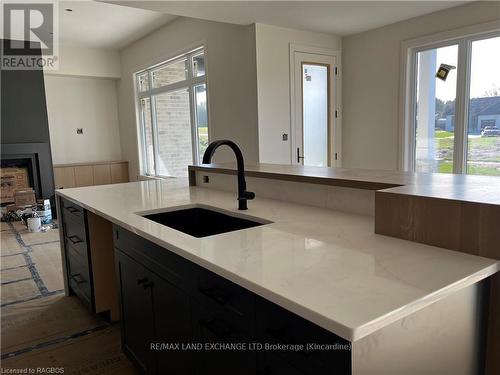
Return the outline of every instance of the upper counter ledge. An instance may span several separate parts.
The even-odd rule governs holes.
[[[385,193],[454,200],[466,202],[500,205],[500,177],[448,174],[417,173],[379,170],[351,169],[317,167],[294,165],[268,164],[245,164],[245,176],[253,177],[328,185],[371,190],[381,190]],[[236,174],[236,167],[234,163],[221,163],[189,166],[190,176],[198,171],[227,174]]]

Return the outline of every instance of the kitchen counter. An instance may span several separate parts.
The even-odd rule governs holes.
[[[374,218],[268,199],[257,198],[249,203],[249,210],[243,214],[272,221],[273,223],[248,229],[202,238],[195,238],[141,217],[136,213],[154,211],[170,207],[198,204],[213,206],[242,215],[236,208],[236,194],[190,186],[186,180],[171,179],[58,190],[56,194],[78,204],[89,211],[129,230],[211,271],[220,275],[350,341],[356,341],[452,294],[494,274],[500,270],[498,261],[390,237],[373,234]]]

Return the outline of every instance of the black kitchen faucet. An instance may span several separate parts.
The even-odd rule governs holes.
[[[210,164],[213,155],[215,151],[219,146],[226,145],[230,147],[235,154],[237,162],[238,190],[238,210],[247,210],[247,200],[251,200],[255,198],[255,193],[246,191],[246,183],[244,175],[244,161],[242,153],[238,146],[233,142],[229,140],[218,140],[210,143],[204,154],[202,164]]]

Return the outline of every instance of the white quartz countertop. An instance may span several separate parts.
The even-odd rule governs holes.
[[[373,218],[291,203],[259,198],[248,202],[249,210],[237,211],[236,194],[203,188],[187,186],[187,181],[172,179],[58,190],[58,194],[105,218],[222,276],[350,341],[355,341],[430,304],[495,273],[500,269],[499,262],[489,259],[375,234]],[[274,223],[248,229],[201,238],[196,238],[144,218],[135,213],[191,204],[203,204],[228,210],[237,215],[248,215],[268,220]]]

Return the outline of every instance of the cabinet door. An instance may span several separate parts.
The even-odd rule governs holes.
[[[168,344],[179,345],[179,349],[165,350],[157,352],[157,374],[182,375],[188,375],[193,373],[192,353],[187,350],[182,350],[182,344],[193,342],[192,341],[191,309],[189,296],[168,282],[153,274],[150,275],[153,282],[152,290],[155,330],[155,338],[156,342]]]
[[[231,343],[235,344],[240,343],[248,343],[253,341],[253,336],[249,330],[248,325],[243,327],[242,323],[223,310],[212,308],[208,308],[193,302],[193,324],[195,328],[196,341],[204,344]],[[209,347],[209,350],[204,350],[196,354],[196,374],[241,375],[255,375],[256,371],[256,359],[255,352],[248,350],[221,350]]]
[[[149,272],[141,265],[126,255],[119,251],[115,251],[121,307],[122,346],[124,351],[132,359],[142,372],[150,374],[155,372],[156,368],[154,354],[150,349],[150,345],[154,340],[154,316],[153,312],[151,280],[148,276]]]

